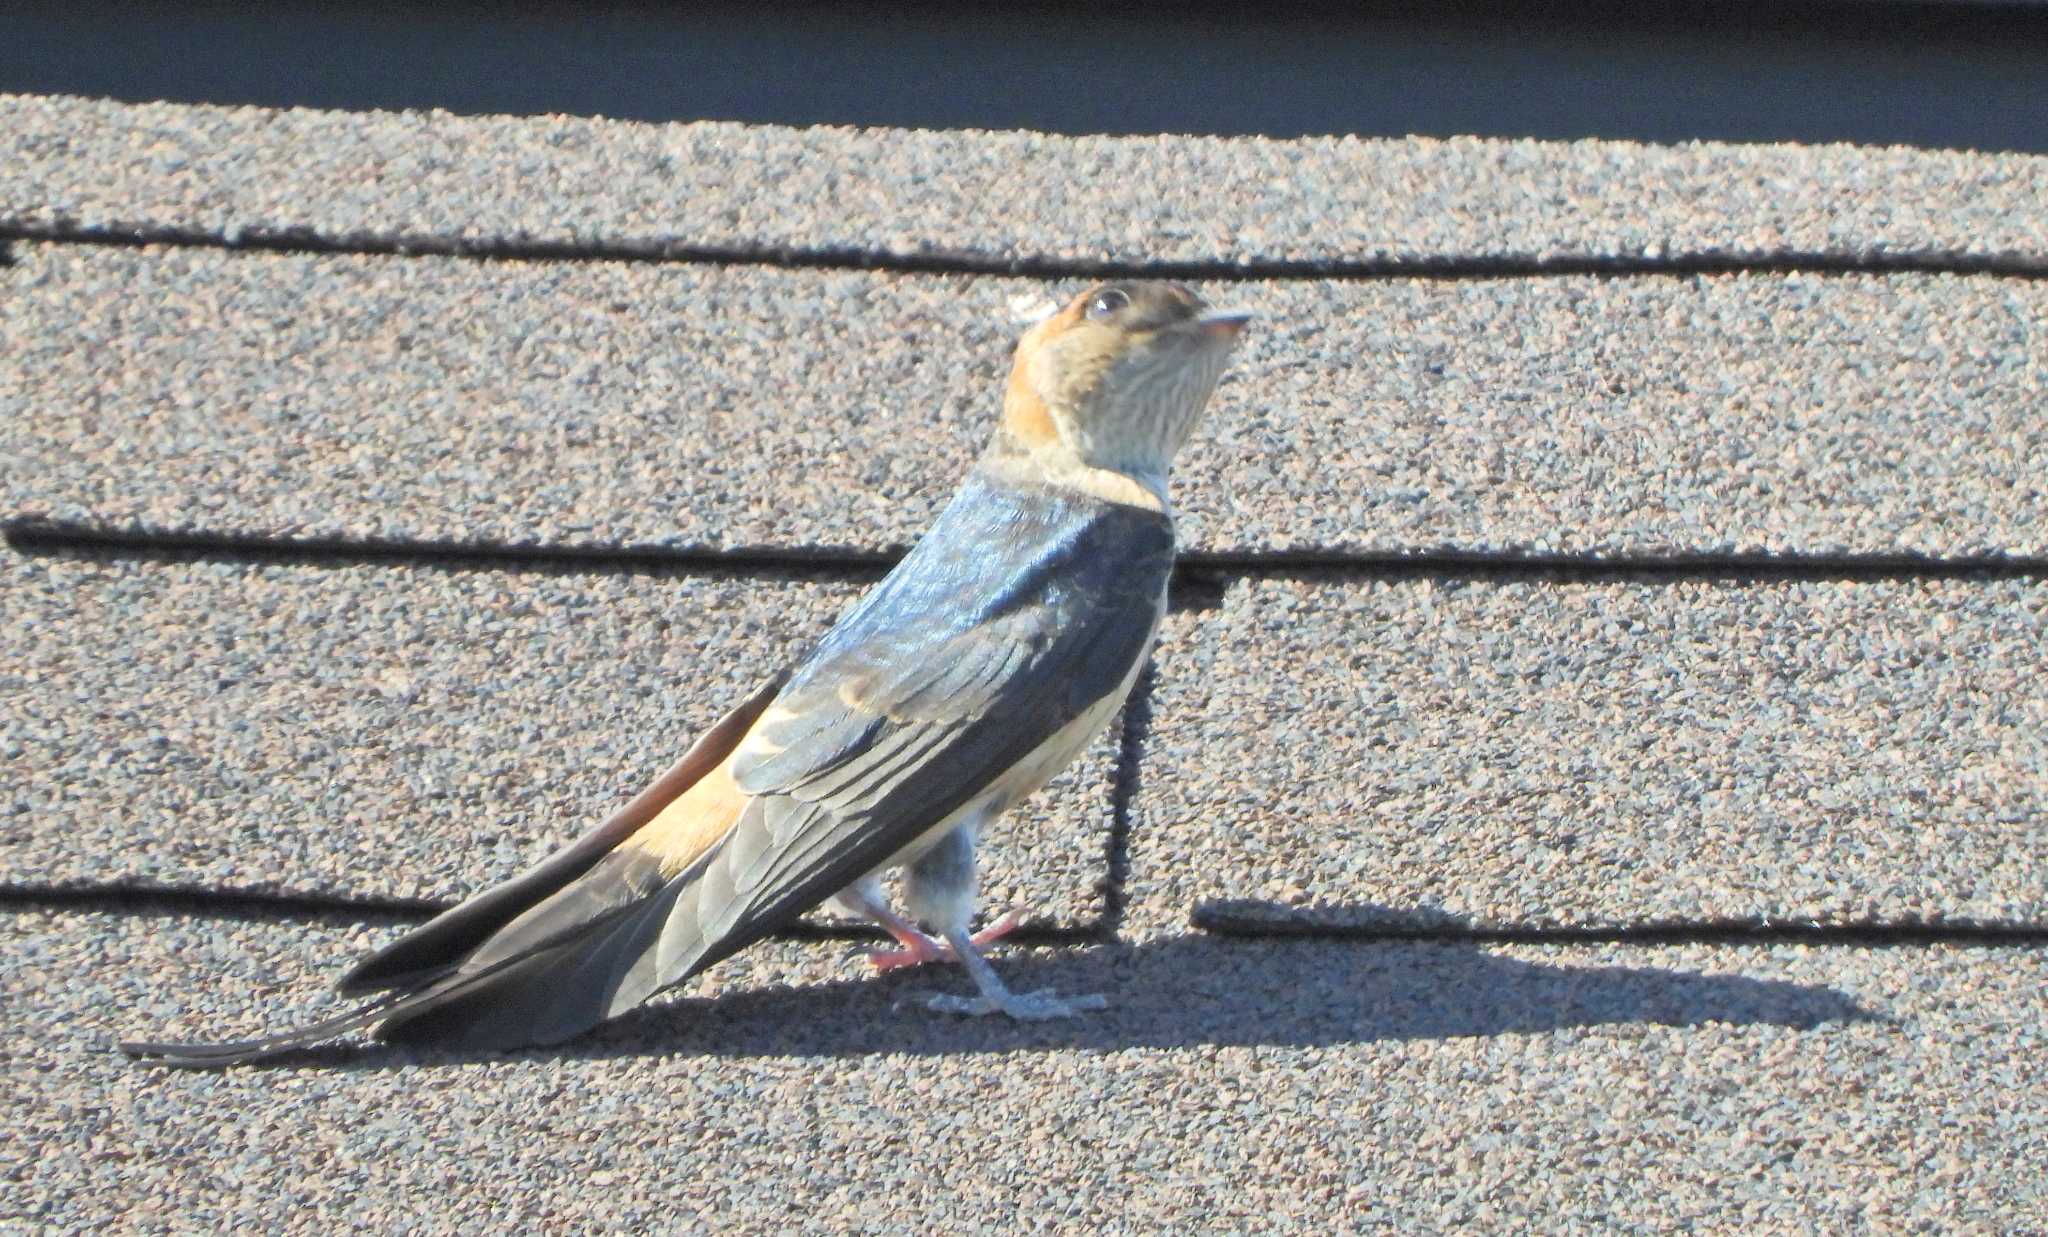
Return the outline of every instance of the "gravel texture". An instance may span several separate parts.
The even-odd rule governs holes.
[[[988,434],[1018,323],[1012,306],[1075,286],[1025,280],[624,263],[493,263],[437,258],[266,255],[23,244],[0,301],[0,450],[19,465],[0,476],[12,514],[172,531],[769,551],[888,551],[912,541],[944,501]],[[1185,545],[1199,553],[1393,555],[1422,551],[1652,555],[1739,553],[2048,554],[2046,282],[1987,277],[1748,275],[1694,278],[1240,283],[1205,290],[1260,315],[1176,477]]]
[[[2047,578],[1857,581],[1411,577],[1350,569],[1228,576],[1215,606],[1173,615],[1139,733],[1119,939],[1081,949],[1003,946],[996,963],[1013,985],[1110,994],[1105,1013],[1055,1025],[934,1018],[914,998],[968,986],[956,972],[869,975],[854,942],[770,941],[574,1046],[483,1059],[342,1049],[219,1076],[136,1067],[107,1050],[116,1037],[246,1035],[331,1011],[330,978],[403,925],[269,919],[240,894],[453,899],[517,870],[602,814],[825,625],[873,573],[862,569],[606,570],[6,553],[0,564],[0,1073],[0,1229],[626,1231],[1400,1230],[2027,1231],[2048,1215],[2048,946],[1835,948],[1224,939],[1187,931],[1194,907],[1222,902],[1274,928],[1561,928],[1727,919],[2048,923]],[[1841,147],[1063,137],[233,109],[0,96],[0,514],[176,532],[873,555],[906,545],[947,496],[986,432],[1022,309],[1072,280],[787,268],[787,261],[1037,272],[1167,261],[1245,278],[1204,290],[1261,316],[1178,476],[1186,543],[1206,554],[2048,554],[2042,281],[1923,273],[1257,282],[1277,264],[1483,269],[1741,263],[2048,269],[2048,158]],[[1074,927],[1104,922],[1116,734],[990,841],[986,899]],[[402,251],[740,257],[745,263],[479,262]],[[188,889],[214,919],[92,894],[113,887]],[[35,242],[90,235],[192,241],[174,250]],[[245,244],[375,249],[379,255],[230,253]]]
[[[17,774],[0,786],[0,884],[38,888],[129,886],[371,898],[458,898],[514,873],[585,830],[667,766],[706,725],[815,640],[860,587],[817,578],[325,565],[321,566],[2,555],[0,754]],[[1100,913],[1118,734],[1114,728],[1071,770],[986,835],[985,905],[1032,907],[1039,921],[1090,923]]]
[[[997,963],[1019,980],[1113,994],[1109,1010],[1074,1023],[1023,1025],[932,1017],[903,998],[961,981],[955,974],[863,979],[844,947],[781,944],[742,954],[713,992],[638,1013],[565,1050],[472,1060],[379,1051],[318,1054],[291,1067],[196,1075],[136,1066],[106,1051],[110,1040],[142,1031],[247,1032],[316,1009],[328,959],[365,949],[379,934],[336,926],[24,912],[0,920],[0,1090],[13,1134],[0,1151],[0,1217],[59,1228],[502,1228],[1135,1232],[1187,1226],[1328,1231],[1333,1226],[1584,1231],[1587,1227],[1772,1231],[2010,1231],[2028,1227],[2048,1204],[2038,1164],[2048,1155],[2048,950],[1756,949],[1233,942],[1164,933],[1087,951],[1006,951]]]
[[[1969,921],[2040,924],[2048,904],[2048,684],[2041,676],[2048,589],[2041,581],[1812,582],[1375,580],[1329,576],[1238,583],[1214,612],[1176,615],[1163,642],[1128,843],[1132,907],[1179,925],[1197,904],[1250,902],[1234,912],[1287,924],[1516,928],[1716,921]]]
[[[563,117],[521,119],[150,104],[0,95],[0,226],[50,234],[173,230],[235,242],[270,236],[347,245],[596,247],[649,254],[691,249],[848,251],[871,258],[974,257],[986,262],[1428,262],[1449,256],[1522,260],[1819,254],[1864,259],[1908,255],[2005,257],[2038,268],[2048,256],[2048,157],[1835,146],[1329,139],[1075,138],[1032,134],[621,122]]]

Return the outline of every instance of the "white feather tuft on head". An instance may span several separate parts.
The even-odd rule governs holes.
[[[1019,292],[1008,299],[1008,308],[1013,321],[1021,326],[1033,326],[1060,311],[1060,305],[1042,292]]]

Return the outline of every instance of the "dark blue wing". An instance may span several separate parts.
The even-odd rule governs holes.
[[[911,553],[825,637],[780,693],[732,766],[735,780],[756,802],[706,872],[696,966],[706,965],[850,883],[973,799],[1122,683],[1150,648],[1173,559],[1173,529],[1163,514],[1052,489],[999,484],[976,474]],[[664,943],[663,956],[675,960],[697,951]]]

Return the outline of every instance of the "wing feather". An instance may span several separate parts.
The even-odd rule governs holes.
[[[696,923],[669,923],[660,950],[665,983],[712,963],[858,878],[992,787],[1041,745],[1122,686],[1148,649],[1160,615],[1173,552],[1171,525],[1159,513],[1046,492],[992,491],[970,485],[916,550],[832,632],[794,676],[731,760],[733,782],[760,808],[737,824],[708,863],[692,906]]]

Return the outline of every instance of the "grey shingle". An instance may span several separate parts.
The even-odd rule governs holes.
[[[1180,924],[1197,902],[1254,899],[1256,914],[1339,924],[1514,927],[1720,920],[1966,920],[2040,923],[2048,902],[2048,689],[2039,673],[2048,591],[2040,582],[1367,581],[1334,579],[1241,583],[1214,613],[1177,615],[1159,656],[1160,678],[1141,761],[1130,844],[1131,903]]]
[[[2048,158],[1837,146],[1326,139],[1066,138],[1031,134],[647,124],[562,117],[520,119],[117,103],[57,97],[0,96],[0,226],[38,230],[161,231],[236,239],[280,235],[343,244],[592,245],[655,254],[673,248],[844,250],[873,256],[974,255],[985,261],[1257,262],[1316,260],[1414,262],[1453,256],[1524,259],[1780,254],[2009,256],[2038,267],[2048,252]]]
[[[854,944],[769,942],[711,973],[689,995],[560,1050],[477,1060],[339,1052],[288,1069],[173,1076],[107,1053],[125,1034],[243,1034],[316,1015],[338,969],[400,929],[153,913],[0,913],[0,1228],[934,1229],[1330,1228],[1457,1230],[2001,1231],[2046,1212],[2048,949],[1528,946],[1211,939],[1182,927],[1199,900],[1263,899],[1262,913],[1357,927],[1581,925],[1724,917],[2042,921],[2048,590],[2040,581],[1418,580],[1330,572],[1236,582],[1216,610],[1173,617],[1141,748],[1123,940],[1082,950],[1001,949],[1013,983],[1111,995],[1103,1015],[1054,1026],[929,1018],[910,998],[966,985],[946,971],[869,978]],[[157,235],[200,248],[138,251],[14,240],[0,305],[0,509],[169,530],[764,550],[891,550],[924,526],[984,434],[1028,279],[776,269],[777,260],[1036,271],[1168,261],[1229,275],[1276,263],[1452,269],[1755,262],[2038,270],[2048,265],[2048,158],[1842,147],[1127,139],[259,111],[0,96],[0,236]],[[1190,544],[1213,553],[2044,553],[2043,283],[1986,277],[1775,275],[1209,284],[1262,316],[1178,482]],[[456,897],[517,868],[612,804],[853,595],[849,576],[5,557],[0,571],[0,883],[10,891],[131,884],[354,897]],[[1048,801],[992,840],[988,900],[1083,924],[1099,915],[1114,741],[1106,738]],[[657,256],[716,250],[769,265],[538,263],[220,252],[245,244]]]
[[[369,566],[123,561],[6,555],[0,671],[11,704],[0,712],[0,752],[14,771],[0,795],[0,884],[56,889],[116,885],[372,898],[458,898],[508,876],[583,831],[666,767],[706,725],[815,640],[858,587],[830,580]],[[1112,733],[1040,796],[989,831],[986,906],[1029,905],[1041,919],[1077,924],[1100,913],[1116,739]]]
[[[563,1050],[471,1061],[379,1052],[213,1076],[141,1069],[106,1051],[108,1041],[140,1031],[249,1032],[315,1007],[332,959],[368,948],[381,931],[183,919],[16,912],[0,921],[0,1089],[15,1145],[38,1150],[8,1167],[0,1208],[54,1226],[393,1226],[931,1230],[1073,1227],[1112,1232],[1187,1225],[1323,1230],[1338,1213],[1365,1227],[1569,1230],[1620,1226],[1822,1230],[2005,1227],[2048,1206],[2036,1165],[2048,1156],[2048,1110],[2030,1099],[2048,1085],[2048,954],[2040,950],[1575,947],[1244,943],[1166,934],[1088,951],[1008,951],[999,964],[1020,981],[1111,992],[1110,1009],[1079,1022],[1030,1026],[933,1018],[903,1000],[960,979],[919,974],[867,981],[843,947],[784,945],[750,951],[725,969],[720,999],[659,1006]]]
[[[615,263],[515,263],[24,245],[0,305],[0,447],[17,465],[1,479],[12,512],[170,530],[699,548],[891,550],[912,540],[944,500],[989,430],[1015,332],[1011,302],[1065,289],[1036,281]],[[1421,550],[1654,554],[1731,552],[2048,553],[2048,433],[2038,412],[2048,373],[2031,337],[2048,314],[2048,283],[1983,277],[1764,277],[1210,284],[1209,293],[1260,315],[1175,483],[1188,547],[1214,553],[1396,554]]]

